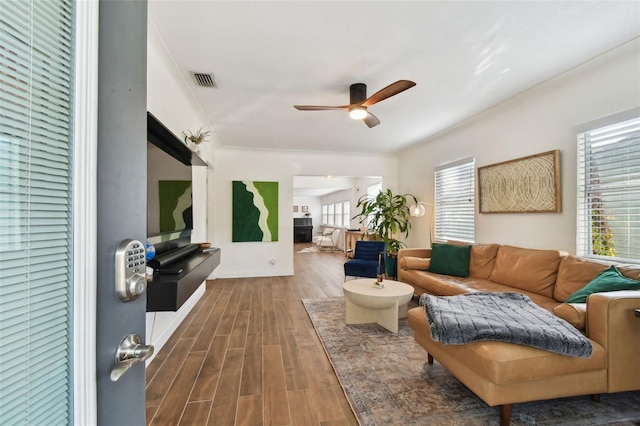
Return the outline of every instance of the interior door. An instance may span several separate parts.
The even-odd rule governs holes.
[[[134,300],[122,301],[117,297],[115,289],[115,253],[118,246],[124,239],[146,240],[146,70],[147,6],[146,1],[120,1],[100,0],[99,13],[98,130],[97,201],[97,289],[96,364],[98,425],[145,425],[145,377],[144,362],[135,365],[116,381],[112,380],[111,374],[115,364],[116,351],[123,338],[134,333],[144,342],[146,301],[146,294]]]

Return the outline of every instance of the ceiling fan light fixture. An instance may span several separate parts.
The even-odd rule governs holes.
[[[367,115],[367,111],[366,108],[362,107],[354,107],[349,110],[349,112],[350,118],[356,120],[360,119],[364,119]]]
[[[339,110],[349,112],[350,118],[357,120],[362,120],[370,129],[380,124],[380,120],[374,115],[368,112],[368,107],[398,94],[416,85],[415,82],[407,80],[398,80],[375,93],[367,98],[366,95],[366,85],[363,83],[355,83],[350,86],[350,101],[349,105],[335,106],[297,105],[293,105],[296,110],[306,111]]]

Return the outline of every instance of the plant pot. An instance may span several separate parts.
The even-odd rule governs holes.
[[[385,268],[387,276],[391,278],[395,279],[396,275],[397,263],[397,259],[395,256],[391,255],[388,254],[385,261]]]

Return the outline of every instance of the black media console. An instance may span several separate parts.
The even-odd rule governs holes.
[[[177,311],[205,280],[219,264],[221,253],[220,249],[214,248],[202,253],[197,244],[188,244],[175,248],[162,252],[149,262],[148,266],[154,268],[153,280],[147,283],[147,312],[162,311]]]

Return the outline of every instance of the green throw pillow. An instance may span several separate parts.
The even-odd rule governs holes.
[[[454,245],[433,243],[432,248],[432,252],[430,265],[427,271],[435,273],[463,277],[469,277],[469,265],[471,245]]]
[[[611,267],[601,273],[582,288],[570,295],[565,301],[565,303],[585,303],[589,295],[593,293],[624,290],[635,290],[640,289],[640,281],[633,280],[622,275],[618,269],[612,265]]]

